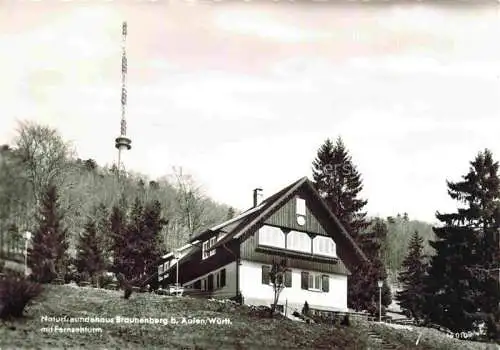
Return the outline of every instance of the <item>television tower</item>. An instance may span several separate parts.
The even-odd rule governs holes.
[[[131,149],[131,139],[126,136],[126,131],[127,127],[126,122],[126,115],[127,93],[126,83],[127,73],[126,41],[127,31],[127,22],[123,22],[122,29],[122,72],[121,79],[122,77],[121,86],[121,117],[120,132],[120,136],[115,139],[115,146],[118,150],[118,161],[117,165],[118,173],[124,168],[121,157],[122,155],[122,151]]]

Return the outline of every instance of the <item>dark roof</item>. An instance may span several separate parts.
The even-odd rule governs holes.
[[[352,267],[362,262],[369,262],[369,260],[327,205],[315,188],[313,184],[307,177],[303,177],[285,188],[264,200],[261,204],[244,212],[234,219],[225,222],[201,233],[193,239],[197,239],[212,232],[221,232],[226,235],[214,245],[212,249],[225,244],[234,239],[245,239],[255,231],[252,228],[262,225],[271,215],[300,191],[307,194],[311,200],[309,204],[314,211],[318,214],[318,218],[323,225],[331,229],[326,231],[331,233],[333,239],[339,247],[339,253],[340,258]]]

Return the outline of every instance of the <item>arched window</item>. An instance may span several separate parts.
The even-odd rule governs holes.
[[[328,256],[332,257],[336,257],[336,246],[332,238],[330,237],[321,236],[317,236],[314,238],[313,245],[313,254]]]
[[[287,238],[287,249],[304,252],[309,253],[311,253],[311,239],[309,235],[303,232],[293,231],[292,231],[288,233]]]
[[[259,245],[263,245],[268,246],[280,248],[285,249],[285,235],[283,231],[279,228],[271,226],[263,225],[259,230],[259,236],[258,241]]]

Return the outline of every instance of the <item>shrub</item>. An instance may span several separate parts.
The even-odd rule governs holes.
[[[12,317],[21,317],[24,310],[30,301],[40,295],[43,289],[40,284],[31,282],[22,277],[10,274],[0,279],[0,319],[6,319]]]
[[[302,309],[302,314],[306,316],[310,316],[311,312],[310,313],[310,308],[307,301],[306,300]]]
[[[111,288],[111,284],[115,284],[115,279],[113,275],[103,274],[99,276],[98,275],[99,285],[100,288],[104,288],[106,289]]]
[[[234,301],[235,302],[240,305],[243,305],[244,303],[244,298],[242,294],[240,293],[239,293],[235,296],[230,298],[230,300]]]

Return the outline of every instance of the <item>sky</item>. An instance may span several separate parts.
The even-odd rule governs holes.
[[[32,120],[56,128],[73,144],[80,158],[92,158],[102,165],[114,163],[118,155],[113,143],[120,130],[121,23],[127,20],[128,91],[127,134],[132,140],[132,149],[124,154],[125,168],[155,178],[170,174],[174,165],[193,175],[211,198],[242,210],[252,205],[252,188],[262,187],[267,196],[303,176],[311,177],[311,164],[324,139],[342,137],[363,179],[368,214],[384,216],[407,212],[410,218],[434,222],[436,210],[446,212],[457,207],[447,194],[446,180],[456,181],[469,170],[469,163],[483,148],[489,148],[500,160],[500,5],[471,6],[339,4],[283,1],[157,1],[124,2],[40,2],[2,1],[0,9],[0,143],[10,143],[20,120]]]

